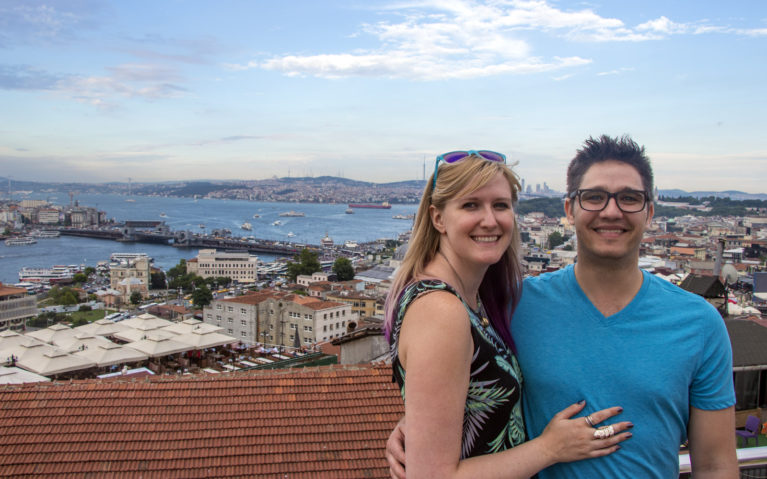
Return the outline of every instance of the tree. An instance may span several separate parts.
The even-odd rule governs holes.
[[[162,271],[151,272],[150,279],[150,289],[166,289],[166,274]]]
[[[562,235],[562,234],[557,231],[553,231],[548,237],[548,246],[551,250],[552,249],[564,243],[565,241]]]
[[[94,274],[96,271],[94,267],[89,266],[85,268],[83,272],[88,277]]]
[[[141,292],[139,291],[133,291],[130,296],[130,300],[131,304],[136,305],[140,304],[143,298]]]
[[[210,304],[213,298],[212,292],[210,290],[206,285],[202,285],[193,291],[191,295],[193,303],[196,307],[201,308]]]
[[[167,275],[170,280],[178,278],[187,274],[187,268],[185,259],[181,259],[177,265],[169,269]]]
[[[348,258],[342,257],[338,257],[335,261],[332,267],[332,271],[336,276],[338,281],[347,281],[353,279],[355,272],[353,266],[351,262]]]
[[[88,278],[88,276],[84,273],[77,273],[73,275],[73,280],[75,283],[79,283],[81,284],[87,282]]]
[[[290,282],[296,283],[295,282],[298,275],[310,275],[322,269],[318,258],[318,254],[305,248],[301,252],[299,256],[294,258],[297,262],[289,262],[287,265],[287,276]]]

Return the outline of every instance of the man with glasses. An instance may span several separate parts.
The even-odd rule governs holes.
[[[738,478],[734,428],[734,395],[730,344],[724,323],[715,309],[704,300],[638,268],[640,242],[654,214],[652,169],[643,149],[628,137],[588,139],[568,167],[565,213],[576,231],[578,257],[574,266],[525,280],[522,297],[510,325],[523,375],[524,414],[529,438],[540,435],[551,416],[573,402],[585,400],[584,420],[590,424],[588,413],[618,404],[625,411],[615,419],[633,422],[632,438],[621,443],[620,450],[607,456],[576,462],[556,464],[538,473],[539,479],[608,478],[678,478],[678,450],[687,439],[694,478]],[[395,458],[403,459],[400,426],[391,435],[386,451],[394,476],[400,469]],[[595,442],[609,435],[609,431],[595,430]]]
[[[638,268],[640,243],[654,213],[652,169],[643,149],[628,137],[618,138],[603,137],[587,140],[568,167],[565,213],[576,231],[578,257],[575,266],[525,280],[522,298],[512,321],[512,333],[524,378],[523,390],[527,431],[532,438],[541,433],[548,417],[573,400],[586,399],[586,413],[612,405],[622,406],[625,412],[616,418],[633,422],[633,437],[621,444],[621,450],[602,458],[555,465],[539,473],[540,478],[678,478],[678,447],[688,439],[694,478],[738,478],[734,428],[734,397],[730,343],[722,318],[708,302]]]

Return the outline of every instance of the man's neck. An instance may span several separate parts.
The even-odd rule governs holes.
[[[606,317],[616,314],[624,308],[631,302],[642,286],[643,276],[638,266],[638,258],[633,261],[612,260],[592,261],[580,257],[575,265],[575,276],[578,284],[595,307]]]

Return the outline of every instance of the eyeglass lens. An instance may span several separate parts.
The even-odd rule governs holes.
[[[604,209],[611,198],[615,198],[618,208],[623,211],[628,213],[641,211],[644,207],[646,202],[646,196],[645,192],[633,190],[622,191],[615,193],[611,193],[601,190],[581,190],[579,194],[579,201],[582,209],[589,211],[600,211]]]

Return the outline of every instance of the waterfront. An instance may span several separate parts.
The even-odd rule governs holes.
[[[348,241],[367,242],[382,238],[396,238],[398,234],[411,229],[411,221],[392,219],[396,215],[407,215],[415,212],[417,205],[392,205],[392,209],[355,209],[355,214],[346,214],[347,204],[282,203],[178,198],[83,194],[74,196],[80,205],[98,208],[117,221],[134,220],[149,220],[164,221],[172,230],[186,230],[199,233],[225,228],[231,230],[233,236],[253,236],[260,239],[318,245],[327,232],[337,245]],[[18,282],[18,270],[23,267],[49,267],[56,264],[83,264],[94,266],[100,261],[106,261],[113,252],[145,252],[154,259],[154,265],[166,270],[183,258],[188,259],[197,255],[197,249],[185,249],[162,245],[138,243],[124,243],[108,240],[61,236],[60,238],[38,240],[37,244],[26,246],[6,246],[0,242],[0,281],[12,284]],[[67,193],[29,196],[29,199],[48,199],[55,204],[68,203]],[[291,210],[303,212],[305,217],[281,217],[280,214]],[[240,226],[246,222],[252,224],[252,231],[243,230]],[[258,255],[266,262],[275,258],[267,255]],[[273,226],[278,219],[281,223]]]

